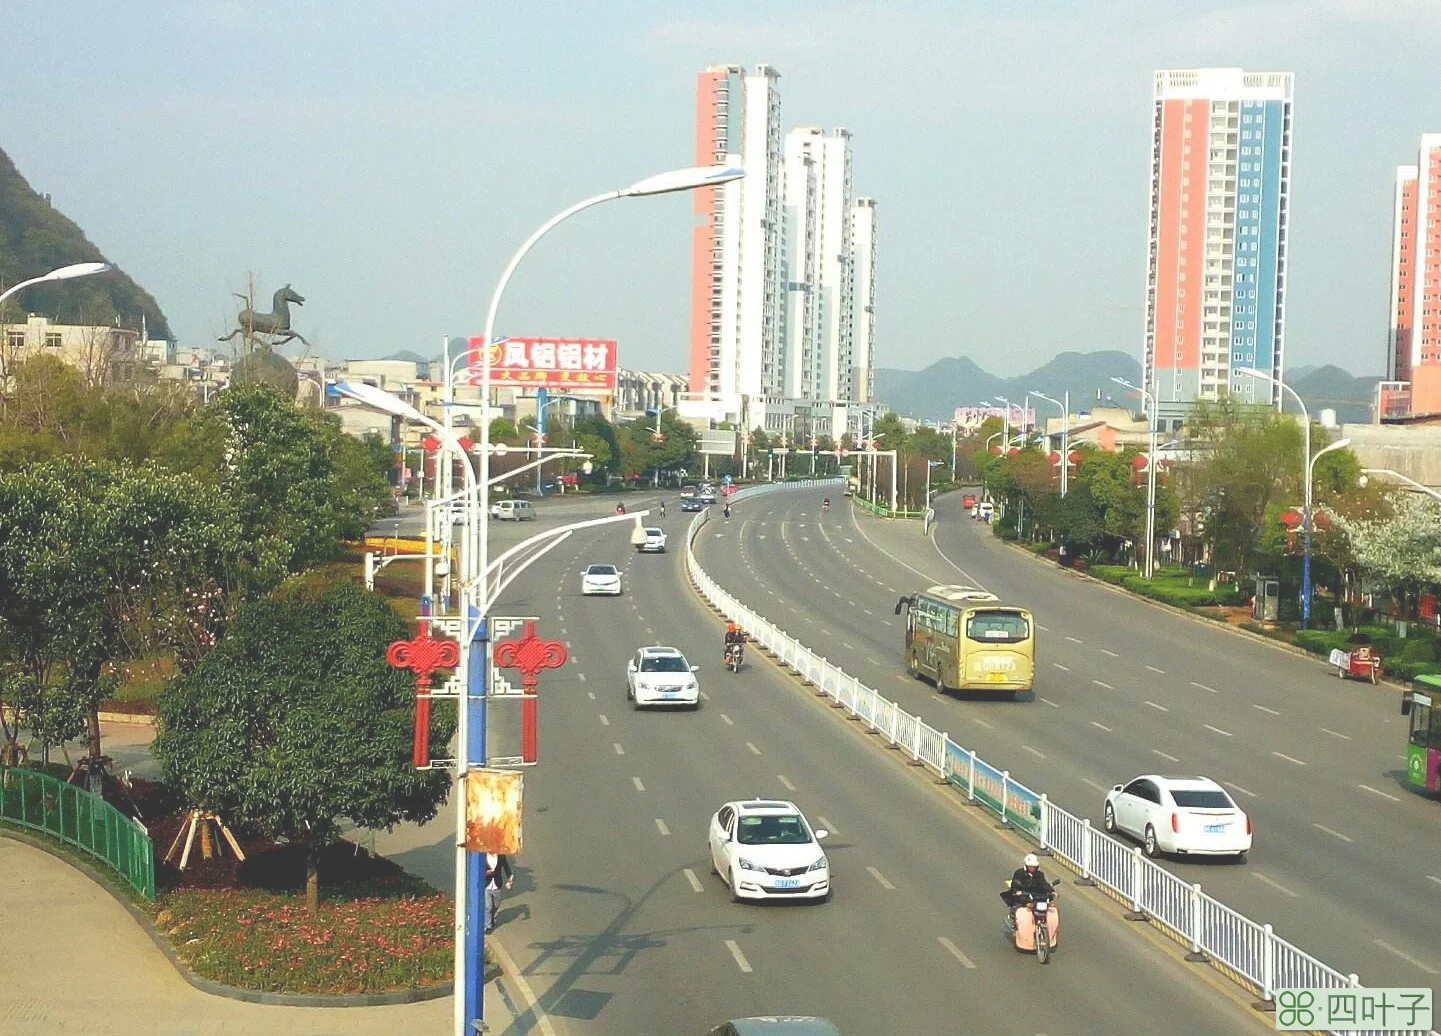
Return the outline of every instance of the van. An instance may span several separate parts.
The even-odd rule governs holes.
[[[493,503],[490,509],[491,517],[500,520],[512,520],[516,521],[527,520],[533,520],[535,516],[534,509],[529,501],[521,499],[507,499]]]

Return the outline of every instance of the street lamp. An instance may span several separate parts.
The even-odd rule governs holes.
[[[23,281],[0,293],[0,303],[28,287],[44,282],[64,280],[107,272],[114,268],[111,264],[103,262],[86,262],[58,268],[40,276]]]
[[[1067,495],[1068,486],[1069,448],[1069,389],[1064,392],[1063,400],[1059,400],[1037,391],[1028,391],[1027,396],[1034,396],[1052,403],[1060,408],[1062,413],[1061,450],[1061,461],[1060,494],[1063,499]]]
[[[1147,477],[1146,538],[1144,578],[1149,581],[1154,576],[1155,523],[1157,427],[1157,410],[1154,396],[1147,390],[1131,383],[1124,378],[1112,377],[1112,382],[1142,394],[1143,407],[1147,408],[1149,429],[1149,451],[1147,457]]]
[[[1304,441],[1303,498],[1303,571],[1301,598],[1302,628],[1308,628],[1311,606],[1311,552],[1312,530],[1312,484],[1311,427],[1308,410],[1303,400],[1291,387],[1269,373],[1255,368],[1236,368],[1236,373],[1272,383],[1291,395],[1301,409],[1303,420]]]
[[[1437,500],[1441,500],[1441,493],[1405,475],[1390,469],[1370,468],[1363,468],[1359,484],[1363,489],[1367,484],[1367,475],[1383,475],[1397,480],[1408,486]]]
[[[925,513],[929,516],[931,497],[931,470],[939,466],[943,466],[943,461],[932,460],[928,460],[927,463],[925,495]],[[926,524],[923,520],[923,529]]]
[[[479,633],[483,642],[488,636],[485,625],[491,603],[488,587],[489,550],[488,531],[490,451],[489,438],[494,328],[501,298],[518,265],[540,239],[563,221],[595,205],[622,198],[651,196],[721,185],[744,177],[743,167],[716,165],[678,169],[643,178],[627,187],[600,193],[576,203],[554,215],[529,236],[508,261],[489,301],[481,342],[480,401],[483,448],[480,452],[479,495],[478,570],[483,576],[478,603]],[[457,896],[458,917],[454,1036],[469,1036],[471,1020],[484,1016],[479,978],[484,945],[479,903],[471,904],[467,914],[460,913],[461,895]],[[478,889],[482,883],[484,860],[478,853],[466,853],[461,839],[458,863],[458,894],[469,885]],[[478,743],[481,759],[472,760],[470,743],[462,738],[459,768],[463,774],[474,762],[484,766],[484,697],[477,702],[468,697],[460,714],[475,706],[481,729]],[[474,955],[467,960],[466,949],[472,949]]]

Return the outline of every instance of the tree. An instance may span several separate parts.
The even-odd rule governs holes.
[[[1392,502],[1393,513],[1388,516],[1348,518],[1338,515],[1333,520],[1346,531],[1357,561],[1364,569],[1380,579],[1405,601],[1426,586],[1441,583],[1441,505],[1417,494],[1401,493]]]
[[[411,675],[386,664],[386,645],[409,636],[407,626],[384,599],[351,583],[295,579],[270,596],[250,602],[241,609],[229,634],[194,672],[176,680],[160,695],[154,750],[166,777],[197,807],[216,811],[232,821],[306,848],[308,906],[315,911],[319,897],[318,859],[339,837],[342,819],[371,829],[389,829],[401,821],[425,822],[434,817],[451,784],[445,770],[417,771],[412,764],[414,697]],[[455,729],[453,709],[445,708],[433,715],[431,746],[442,755]]]

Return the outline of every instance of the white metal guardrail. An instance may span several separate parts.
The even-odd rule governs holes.
[[[687,533],[685,559],[689,579],[708,601],[805,682],[860,721],[892,747],[963,792],[971,803],[984,807],[1077,871],[1084,882],[1101,886],[1129,906],[1132,919],[1152,921],[1189,949],[1188,960],[1215,963],[1220,971],[1272,1006],[1276,990],[1290,988],[1360,988],[1360,978],[1335,970],[1276,935],[1269,924],[1257,924],[1144,856],[1140,847],[1118,841],[1015,780],[1007,770],[998,769],[841,669],[729,594],[700,567],[693,550],[695,536],[711,516],[708,509],[696,515]],[[751,487],[734,493],[737,501],[780,490],[837,485],[841,480],[811,480]],[[1387,1036],[1400,1030],[1346,1030],[1347,1036]]]

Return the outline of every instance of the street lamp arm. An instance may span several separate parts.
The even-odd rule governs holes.
[[[21,291],[37,284],[106,272],[114,268],[111,264],[102,262],[76,264],[56,269],[40,276],[23,281],[0,293],[0,303]]]
[[[1441,493],[1412,478],[1391,469],[1362,468],[1363,475],[1384,475],[1395,479],[1429,496],[1434,499],[1441,500]]]

